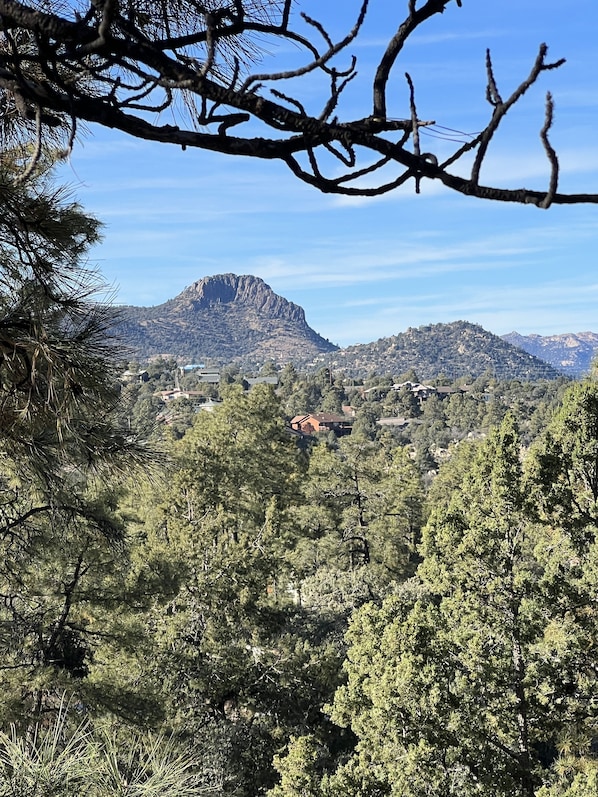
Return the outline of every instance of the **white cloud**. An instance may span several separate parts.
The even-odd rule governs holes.
[[[598,283],[581,281],[574,284],[564,281],[521,287],[461,288],[457,295],[453,294],[424,292],[407,296],[381,297],[362,302],[349,302],[343,308],[343,312],[323,329],[316,324],[316,329],[343,347],[358,342],[363,343],[405,331],[409,326],[463,320],[481,324],[486,329],[500,335],[515,330],[523,334],[554,334],[597,329],[597,321],[592,302],[598,299]]]
[[[326,247],[304,247],[301,252],[272,260],[256,258],[250,262],[253,270],[265,279],[276,279],[277,285],[285,288],[304,287],[307,283],[318,289],[402,279],[407,280],[457,272],[504,270],[520,266],[527,260],[533,263],[540,261],[543,252],[557,244],[559,239],[559,231],[529,228],[519,232],[491,235],[448,243],[446,237],[429,240],[413,237],[363,240],[346,242],[341,239],[329,239]]]

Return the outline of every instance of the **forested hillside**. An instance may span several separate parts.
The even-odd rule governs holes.
[[[409,329],[405,332],[367,344],[351,346],[327,357],[327,363],[337,368],[345,369],[356,376],[364,376],[374,370],[380,373],[402,373],[412,368],[424,379],[431,379],[441,374],[451,379],[462,377],[475,378],[487,372],[500,379],[516,379],[529,380],[558,377],[560,372],[552,366],[480,327],[465,321],[457,321],[449,324],[434,324]]]
[[[432,480],[425,478],[408,445],[399,445],[391,435],[360,430],[335,442],[329,435],[304,447],[288,434],[280,402],[269,385],[227,387],[221,406],[198,415],[180,440],[161,439],[170,459],[104,493],[122,523],[119,539],[98,539],[99,548],[55,549],[50,537],[40,540],[31,563],[38,580],[14,586],[19,601],[36,600],[40,575],[80,573],[67,604],[46,605],[39,624],[67,610],[58,653],[37,658],[35,636],[21,642],[12,629],[17,618],[4,617],[5,649],[22,669],[19,693],[10,688],[14,671],[4,670],[4,693],[15,695],[3,716],[27,723],[57,711],[66,692],[68,705],[84,706],[89,718],[109,720],[127,744],[140,729],[169,734],[195,763],[197,794],[254,795],[339,794],[422,794],[440,779],[444,794],[475,794],[481,779],[488,794],[562,794],[570,781],[593,783],[594,664],[596,637],[593,467],[598,413],[598,387],[591,383],[568,387],[564,402],[524,456],[512,413],[479,442],[462,441]],[[561,747],[574,732],[575,748]],[[517,721],[525,706],[525,726]]]

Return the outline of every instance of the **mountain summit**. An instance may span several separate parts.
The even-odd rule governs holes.
[[[156,355],[183,357],[196,361],[206,360],[221,364],[235,360],[249,365],[259,365],[269,359],[279,362],[303,362],[338,348],[309,328],[302,308],[278,295],[260,278],[248,275],[223,274],[204,278],[187,287],[177,296],[160,305],[148,308],[129,306],[120,308],[121,320],[118,326],[118,335],[132,348],[136,355],[143,359]]]
[[[192,307],[195,311],[212,310],[223,305],[235,306],[238,310],[242,307],[269,318],[302,324],[306,323],[303,308],[274,293],[262,279],[248,275],[238,276],[231,273],[209,277],[205,277],[186,288],[178,296],[165,304]]]
[[[519,379],[523,380],[554,379],[560,376],[559,371],[544,361],[512,345],[478,325],[463,321],[455,322],[426,325],[416,328],[409,328],[405,332],[367,344],[359,344],[342,349],[329,358],[330,365],[344,370],[355,375],[363,376],[374,370],[381,374],[402,374],[413,368],[419,379],[432,379],[442,374],[450,379],[464,377],[475,378],[487,372],[500,379]]]
[[[176,297],[154,307],[121,307],[117,334],[136,356],[143,360],[160,355],[218,366],[234,362],[251,371],[271,359],[278,364],[290,362],[303,366],[310,363],[340,369],[353,376],[364,376],[372,372],[398,375],[414,368],[420,379],[432,379],[441,373],[452,379],[463,376],[474,378],[486,372],[501,378],[538,379],[559,377],[559,370],[477,325],[462,321],[424,326],[367,344],[358,344],[341,350],[309,328],[302,308],[275,293],[262,279],[248,275],[238,276],[231,273],[202,278],[186,288]]]

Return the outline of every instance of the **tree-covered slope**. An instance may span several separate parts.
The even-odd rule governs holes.
[[[436,324],[407,329],[405,332],[370,343],[351,346],[333,355],[328,361],[332,366],[343,369],[355,375],[364,375],[374,370],[381,373],[403,374],[410,369],[415,370],[420,379],[430,379],[442,373],[452,379],[464,376],[476,377],[488,371],[498,378],[531,380],[545,378],[556,378],[561,374],[552,366],[512,345],[477,325],[462,320],[447,324]]]
[[[308,326],[303,308],[274,293],[259,277],[225,274],[201,279],[167,302],[153,307],[120,307],[121,320],[116,331],[133,354],[143,360],[159,355],[217,364],[236,361],[247,367],[258,367],[270,359],[281,364],[285,363],[325,365],[343,370],[355,376],[364,376],[373,371],[398,375],[414,368],[420,379],[430,379],[442,374],[452,379],[464,376],[476,377],[488,372],[500,379],[532,380],[558,377],[563,371],[474,324],[462,321],[411,328],[404,332],[366,344],[359,344],[340,350]]]

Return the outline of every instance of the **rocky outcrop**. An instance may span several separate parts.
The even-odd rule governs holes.
[[[247,275],[224,274],[201,279],[190,286],[170,302],[181,304],[188,302],[198,311],[210,309],[222,304],[244,306],[254,311],[280,320],[285,319],[291,322],[302,324],[306,323],[303,308],[274,293],[262,279]]]
[[[287,362],[304,363],[323,353],[334,351],[337,347],[317,334],[307,323],[302,308],[278,295],[261,279],[247,275],[224,274],[201,279],[186,288],[177,296],[158,306],[146,308],[129,306],[121,308],[121,322],[118,327],[118,334],[134,355],[141,359],[159,355],[220,364],[238,362],[250,367],[258,366],[271,359],[282,364]]]

